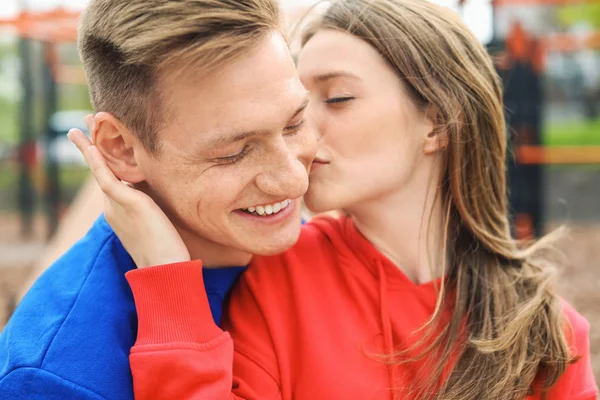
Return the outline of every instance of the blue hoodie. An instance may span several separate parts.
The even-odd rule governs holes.
[[[0,399],[62,400],[69,399],[134,399],[128,356],[137,334],[137,319],[133,297],[124,274],[136,266],[104,218],[100,217],[85,237],[74,246],[39,278],[24,298],[0,336]],[[224,298],[245,267],[205,270],[205,283],[214,319],[219,322]]]

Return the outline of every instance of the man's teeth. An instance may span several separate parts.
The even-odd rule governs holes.
[[[281,202],[267,205],[263,206],[250,207],[246,209],[242,209],[242,210],[253,214],[262,216],[276,214],[283,210],[291,204],[291,200],[288,199]]]

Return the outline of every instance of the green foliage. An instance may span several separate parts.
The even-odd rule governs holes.
[[[17,143],[18,137],[19,110],[17,102],[0,97],[0,142],[5,142],[13,144]]]
[[[578,23],[585,22],[589,23],[593,28],[600,28],[600,3],[590,0],[587,3],[564,6],[557,11],[557,15],[559,22],[566,26],[571,26]]]
[[[548,124],[545,128],[543,139],[544,144],[550,146],[566,146],[589,145],[600,146],[600,118],[593,120],[585,120],[562,123],[558,123]]]

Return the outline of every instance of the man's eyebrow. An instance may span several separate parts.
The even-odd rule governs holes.
[[[215,147],[224,146],[230,144],[252,137],[266,134],[266,132],[256,131],[249,131],[245,132],[239,133],[233,135],[224,137],[222,136],[217,138],[213,140],[208,143],[208,147]]]
[[[305,94],[304,99],[300,106],[299,106],[291,117],[290,119],[289,117],[288,123],[289,123],[306,109],[309,103],[309,95],[307,92],[306,95]]]
[[[323,74],[318,75],[313,78],[313,82],[319,83],[330,80],[335,78],[342,77],[353,78],[351,79],[362,80],[358,76],[352,73],[343,71],[333,71],[335,72],[331,72]]]
[[[223,146],[230,144],[252,137],[266,135],[270,132],[264,131],[248,131],[230,135],[224,137],[220,137],[208,143],[208,146],[213,147]],[[304,98],[302,104],[295,110],[293,115],[289,118],[287,123],[291,122],[295,118],[301,113],[305,110],[309,103],[309,98],[307,93]]]

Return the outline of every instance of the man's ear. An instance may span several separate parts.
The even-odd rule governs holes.
[[[433,154],[447,148],[449,141],[448,134],[446,128],[439,123],[438,111],[436,107],[430,106],[425,115],[426,120],[425,125],[424,134],[423,153],[426,155]]]
[[[130,183],[139,183],[145,180],[145,176],[137,161],[139,155],[135,153],[146,151],[138,140],[129,129],[128,129],[115,117],[111,114],[106,112],[100,112],[95,115],[93,121],[90,134],[92,141],[105,159],[108,166],[118,179]]]

